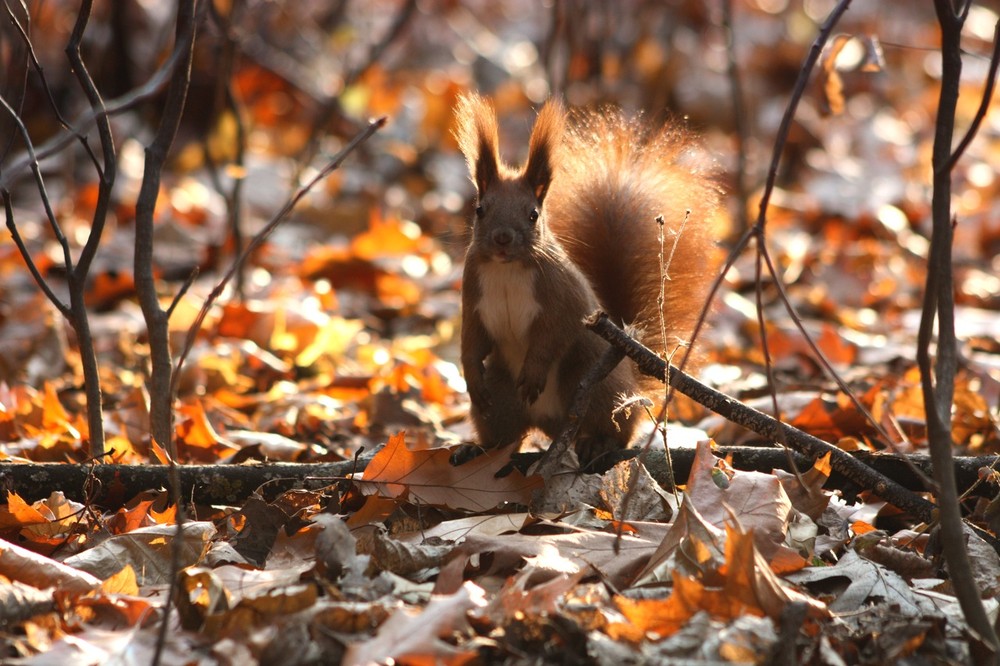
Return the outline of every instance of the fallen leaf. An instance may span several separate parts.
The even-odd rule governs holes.
[[[40,589],[53,588],[70,594],[79,595],[100,588],[101,580],[87,572],[84,568],[75,566],[69,562],[61,563],[17,545],[0,539],[0,574],[10,579],[31,585]]]
[[[516,469],[503,478],[496,478],[496,474],[509,462],[510,448],[489,451],[465,464],[456,467],[449,462],[450,450],[442,449],[413,451],[406,446],[404,434],[400,433],[392,437],[368,464],[358,484],[366,494],[378,493],[385,497],[405,499],[413,503],[434,505],[469,511],[486,511],[504,503],[529,504],[533,490],[541,485],[541,478],[534,476],[527,478]]]
[[[176,525],[157,525],[138,529],[128,533],[111,537],[91,548],[66,559],[63,563],[104,579],[108,578],[130,564],[137,575],[137,581],[140,586],[163,584],[171,581],[171,544],[178,531]],[[217,532],[213,523],[205,521],[192,521],[183,524],[182,534],[183,544],[180,553],[179,567],[183,568],[199,562],[208,548],[209,539]]]
[[[467,613],[486,604],[484,590],[471,582],[466,582],[453,594],[445,596],[435,595],[423,609],[402,608],[393,613],[380,627],[373,639],[349,645],[343,664],[368,664],[389,661],[406,664],[437,664],[456,665],[468,663],[477,657],[476,649],[457,647],[444,639],[450,639],[454,634],[464,632],[468,625]]]

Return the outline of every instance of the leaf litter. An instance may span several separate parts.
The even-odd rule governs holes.
[[[252,258],[246,293],[213,307],[181,375],[175,434],[181,463],[241,464],[351,460],[362,449],[379,449],[367,467],[318,491],[258,489],[236,506],[189,506],[182,530],[162,488],[105,506],[101,488],[77,502],[56,490],[31,503],[9,489],[0,505],[0,658],[21,663],[151,663],[177,543],[181,567],[161,663],[596,663],[684,660],[763,663],[789,643],[802,664],[878,663],[907,658],[963,661],[968,630],[949,586],[932,527],[914,523],[870,492],[832,486],[828,460],[792,473],[736,470],[706,440],[730,444],[748,439],[691,405],[673,410],[705,435],[680,493],[662,488],[639,461],[624,461],[601,477],[579,476],[569,460],[547,479],[516,469],[501,477],[511,452],[493,452],[458,468],[449,464],[450,447],[471,437],[456,347],[458,243],[441,242],[460,225],[468,184],[449,138],[450,100],[469,83],[464,73],[371,69],[343,97],[348,111],[392,110],[400,127],[420,127],[422,135],[387,138],[379,167],[347,166]],[[866,14],[884,34],[838,38],[841,55],[856,41],[865,53],[853,71],[838,57],[827,60],[822,99],[807,98],[788,173],[802,176],[777,193],[769,237],[809,331],[901,451],[924,451],[927,429],[912,350],[923,264],[926,199],[907,179],[927,168],[928,108],[902,81],[924,80],[924,64],[891,50],[872,68],[878,49],[928,36],[927,24],[888,25]],[[5,281],[0,334],[0,460],[25,463],[86,461],[79,352],[51,306],[35,292],[17,255],[6,251],[0,259]],[[996,200],[995,146],[984,140],[956,173],[972,194],[960,200],[958,318],[969,326],[954,407],[956,452],[992,454],[998,450],[995,256],[1000,235],[989,201]],[[86,295],[102,348],[111,462],[150,464],[166,455],[145,431],[144,341],[128,265],[104,257]],[[187,143],[157,215],[164,242],[157,266],[172,286],[197,263],[212,272],[225,254],[223,200],[207,183],[205,157],[228,160],[233,131],[220,121],[206,144]],[[248,61],[235,80],[255,127],[255,164],[245,167],[250,217],[256,224],[281,203],[289,155],[309,134],[302,92],[278,73]],[[769,298],[767,332],[790,423],[845,448],[877,449],[879,439],[840,389],[824,379],[799,332]],[[750,266],[738,261],[707,337],[705,375],[727,377],[721,387],[751,404],[764,384]],[[748,56],[747,75],[767,91],[802,54],[773,47],[773,16],[758,8],[748,12]],[[997,613],[998,557],[977,532],[968,531],[969,551],[990,612]],[[295,31],[276,18],[273,35],[315,72],[322,69],[312,17]],[[669,65],[650,36],[636,50],[646,74],[702,66],[688,48]],[[214,281],[202,275],[172,315],[171,335],[183,335]],[[474,30],[478,47],[499,36],[458,8],[432,42],[448,43],[457,24]],[[123,195],[107,247],[130,250],[134,203]],[[65,206],[81,216],[95,195],[92,186],[67,187]],[[711,125],[718,102],[689,91],[692,116]],[[44,268],[54,264],[52,239],[39,229],[31,248]],[[506,113],[528,115],[529,101],[509,93],[499,99]],[[761,118],[786,101],[782,94],[762,95]],[[603,63],[607,73],[631,66],[624,60]],[[972,514],[990,527],[988,506]],[[27,215],[25,229],[44,226]],[[333,41],[360,43],[354,33]]]

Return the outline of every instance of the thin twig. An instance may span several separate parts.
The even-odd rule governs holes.
[[[176,510],[176,531],[171,547],[171,577],[152,662],[153,666],[159,665],[166,643],[171,611],[177,591],[176,579],[180,568],[185,513],[173,436],[173,413],[169,387],[173,381],[167,312],[160,306],[153,269],[154,224],[153,216],[160,189],[162,170],[179,128],[188,93],[197,27],[198,0],[180,0],[177,5],[174,36],[175,44],[174,52],[180,56],[171,73],[159,125],[152,141],[146,148],[143,175],[136,203],[134,254],[133,269],[137,295],[146,325],[150,354],[150,376],[148,381],[150,400],[149,426],[153,442],[165,447],[169,457],[170,496]]]
[[[104,178],[103,170],[85,135],[73,129],[63,116],[55,100],[45,74],[44,69],[41,65],[34,50],[33,45],[25,29],[13,14],[9,3],[3,3],[11,21],[15,26],[27,50],[28,55],[33,68],[40,81],[41,87],[45,94],[58,123],[72,134],[81,144],[97,170],[100,178]],[[77,18],[84,14],[84,6]],[[77,36],[77,47],[79,43],[79,36]],[[90,11],[85,13],[89,17]]]
[[[176,381],[205,319],[212,306],[222,293],[229,282],[249,257],[285,219],[303,197],[316,185],[336,170],[355,149],[366,141],[387,122],[387,118],[381,117],[370,122],[368,126],[359,134],[332,160],[313,178],[298,189],[271,219],[254,237],[207,297],[188,331],[173,374],[169,393],[172,397],[176,389]]]
[[[992,100],[998,68],[1000,68],[1000,20],[998,20],[994,27],[993,49],[980,105],[965,135],[953,152],[944,168],[946,172],[951,172],[957,162],[971,143],[987,113]]]
[[[364,59],[345,73],[341,87],[343,89],[355,83],[376,64],[385,52],[404,32],[414,14],[417,7],[417,0],[404,0],[403,6],[399,10],[389,28],[379,41],[372,45]],[[318,144],[317,138],[323,135],[322,129],[336,116],[342,113],[340,95],[326,96],[317,112],[313,124],[312,140],[308,142],[295,161],[300,165],[308,165],[315,154]],[[299,172],[294,177],[298,178]]]
[[[26,246],[14,221],[13,211],[9,191],[5,190],[0,190],[4,203],[6,218],[6,225],[28,269],[36,283],[45,295],[66,319],[70,319],[71,315],[70,307],[56,295],[41,274],[35,262]]]
[[[183,55],[183,44],[178,44],[167,59],[144,85],[121,96],[105,103],[105,113],[110,117],[128,110],[158,93],[168,81],[175,67]],[[0,189],[10,189],[25,169],[36,169],[39,162],[60,152],[81,134],[76,130],[66,129],[56,135],[40,146],[24,153],[5,167],[0,179]],[[94,121],[100,114],[99,110],[89,109],[78,117],[73,124],[74,127],[80,127]]]
[[[733,110],[733,119],[735,131],[737,160],[735,178],[735,187],[738,210],[736,220],[740,234],[749,227],[748,212],[749,196],[747,182],[747,155],[749,140],[749,130],[746,119],[742,84],[736,50],[736,35],[733,25],[733,13],[732,0],[722,0],[722,26],[726,40],[727,66],[727,75]]]

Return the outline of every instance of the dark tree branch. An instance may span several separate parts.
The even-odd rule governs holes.
[[[64,302],[52,290],[41,274],[36,264],[24,242],[15,224],[10,196],[8,190],[1,190],[5,209],[6,225],[28,269],[36,283],[45,295],[68,321],[72,317],[69,305]]]
[[[0,189],[10,189],[25,169],[36,169],[39,162],[60,152],[75,139],[81,141],[82,135],[76,130],[68,128],[35,149],[26,150],[24,154],[5,167],[0,179]],[[110,117],[128,110],[156,94],[169,79],[184,53],[183,44],[177,44],[169,57],[150,78],[144,85],[119,97],[105,103],[105,113]],[[75,128],[94,122],[100,113],[91,109],[83,114],[72,124]]]
[[[7,225],[36,283],[69,322],[75,332],[85,383],[90,452],[96,459],[104,455],[103,401],[97,357],[93,342],[85,299],[86,280],[102,236],[110,204],[116,169],[115,150],[109,122],[102,99],[81,57],[80,45],[92,12],[92,0],[85,0],[82,4],[66,47],[66,53],[72,69],[95,115],[103,153],[103,165],[98,161],[84,136],[73,132],[92,161],[99,176],[98,197],[89,235],[75,267],[68,243],[52,210],[33,144],[22,119],[4,99],[3,104],[22,133],[49,224],[63,251],[69,301],[68,305],[55,296],[28,252],[14,222],[9,194],[4,190],[5,209]],[[29,36],[7,3],[5,7],[10,21],[16,28],[28,58],[37,72],[54,114],[63,126],[67,127],[55,101],[33,49]]]
[[[29,67],[28,63],[32,56],[22,23],[30,23],[30,15],[24,1],[12,3],[8,1],[4,3],[8,21],[0,26],[0,38],[6,41],[4,54],[5,66],[3,80],[0,84],[0,94],[11,99],[19,115],[23,107]],[[0,164],[4,160],[12,147],[17,134],[12,124],[0,121]],[[9,34],[12,29],[22,37],[20,45]],[[20,16],[15,14],[15,9]]]
[[[95,167],[100,178],[104,178],[103,170],[86,137],[72,128],[63,116],[55,100],[42,67],[35,53],[33,45],[26,30],[13,14],[9,3],[5,3],[5,7],[12,22],[15,26],[27,51],[33,69],[39,78],[42,89],[46,95],[50,107],[55,115],[58,122],[65,129],[70,131],[73,137],[77,139]],[[78,16],[78,21],[84,14],[85,8],[81,8],[81,12]],[[85,15],[89,17],[90,13],[89,8]]]

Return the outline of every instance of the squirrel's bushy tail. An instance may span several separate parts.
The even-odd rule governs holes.
[[[572,113],[558,153],[557,169],[545,204],[549,226],[574,261],[589,278],[603,304],[615,320],[640,327],[645,344],[662,351],[657,302],[661,279],[657,216],[664,218],[664,258],[667,263],[664,307],[668,354],[678,342],[688,340],[706,297],[715,266],[713,240],[720,214],[720,191],[709,169],[694,154],[695,141],[685,129],[670,124],[655,128],[637,119],[629,119],[616,109]]]

